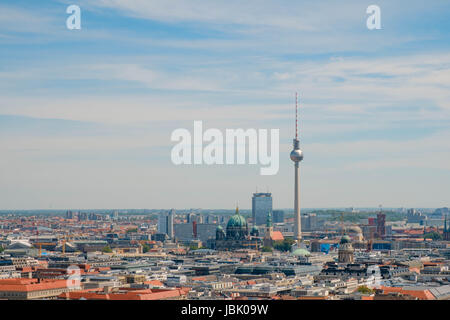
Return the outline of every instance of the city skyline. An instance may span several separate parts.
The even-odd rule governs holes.
[[[76,1],[82,12],[82,30],[66,30],[68,1],[50,1],[35,3],[19,0],[0,3],[0,142],[0,210],[36,209],[181,208],[232,208],[237,201],[242,208],[251,208],[251,194],[257,185],[261,190],[271,189],[274,208],[292,208],[294,201],[292,186],[292,163],[288,157],[292,143],[293,91],[301,92],[302,149],[307,155],[302,164],[302,208],[371,207],[439,208],[448,206],[447,194],[450,187],[450,132],[447,124],[450,119],[450,28],[447,17],[450,7],[447,1],[436,1],[425,7],[421,1],[378,1],[382,14],[382,30],[366,29],[366,4],[351,0],[344,4],[327,1],[315,4],[305,2],[267,1],[263,3],[216,1],[206,6],[201,2],[179,1],[179,7],[168,9],[164,1]],[[174,166],[170,160],[170,132],[181,127],[191,128],[194,120],[202,120],[207,128],[280,128],[280,170],[276,176],[259,176],[259,166]]]

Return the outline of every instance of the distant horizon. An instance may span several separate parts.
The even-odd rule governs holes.
[[[43,211],[43,212],[57,211],[61,211],[65,212],[70,211],[140,211],[146,210],[151,211],[169,211],[173,209],[176,211],[199,211],[203,214],[203,211],[235,211],[236,208],[216,208],[218,209],[210,208],[182,208],[178,209],[174,208],[69,208],[67,209],[0,209],[0,213],[15,212],[27,211],[36,212]],[[380,207],[312,207],[308,208],[302,208],[302,211],[319,210],[348,210],[351,208],[355,210],[369,210],[380,211]],[[410,209],[423,210],[433,210],[445,208],[449,207],[383,207],[381,211],[405,209],[406,210]],[[284,211],[293,211],[293,208],[273,208],[273,211],[279,210]],[[251,211],[253,208],[243,208],[239,207],[239,211]]]

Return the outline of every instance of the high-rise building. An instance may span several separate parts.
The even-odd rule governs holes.
[[[267,217],[268,213],[272,211],[272,197],[271,193],[254,193],[252,199],[252,217],[254,225],[261,225],[265,224]]]
[[[158,218],[158,232],[167,234],[169,238],[173,239],[174,233],[174,228],[173,224],[175,212],[173,209],[169,212],[161,213]]]
[[[290,159],[294,162],[295,166],[294,176],[295,180],[294,203],[294,211],[295,223],[294,236],[295,240],[299,243],[301,242],[301,227],[300,204],[300,189],[299,164],[303,159],[303,153],[300,147],[298,137],[298,120],[297,113],[298,115],[297,93],[296,94],[296,105],[295,138],[293,141],[293,150],[290,154]]]
[[[377,236],[380,238],[384,238],[386,234],[386,227],[385,223],[386,215],[381,212],[380,211],[377,215]]]
[[[315,213],[308,213],[310,214],[305,214],[301,216],[301,227],[303,231],[312,231],[317,230],[317,217]]]
[[[66,219],[73,219],[74,217],[74,213],[71,211],[67,211],[66,214]]]
[[[84,212],[79,212],[78,215],[78,219],[79,221],[83,221],[88,220],[88,213]]]
[[[283,223],[284,221],[284,211],[282,210],[274,210],[273,213],[273,223]]]
[[[427,216],[424,215],[420,212],[414,209],[408,209],[407,214],[407,223],[415,223],[424,224],[424,221],[427,220]]]

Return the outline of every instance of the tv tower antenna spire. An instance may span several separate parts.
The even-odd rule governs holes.
[[[295,127],[295,131],[296,129],[295,135],[295,139],[298,140],[298,94],[296,91],[295,96],[295,104],[296,110]]]

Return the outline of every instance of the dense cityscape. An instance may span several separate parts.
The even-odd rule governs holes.
[[[226,210],[145,210],[47,212],[4,212],[0,217],[0,299],[56,299],[129,300],[181,299],[204,300],[280,299],[437,300],[450,298],[450,222],[446,219],[450,209],[365,209],[305,210],[301,217],[302,244],[297,246],[294,239],[294,216],[287,210],[272,210],[272,193],[254,193],[252,199],[252,211],[235,209],[234,214]]]

